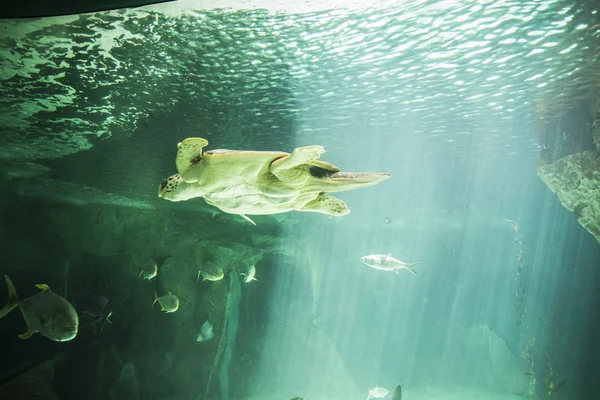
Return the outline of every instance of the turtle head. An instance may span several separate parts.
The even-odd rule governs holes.
[[[191,198],[200,196],[198,190],[194,190],[194,186],[184,181],[178,173],[163,180],[158,189],[158,196],[167,200],[174,201],[183,201]]]

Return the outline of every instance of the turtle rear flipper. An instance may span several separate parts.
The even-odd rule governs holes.
[[[345,202],[332,196],[328,196],[321,193],[316,199],[310,202],[300,209],[300,211],[315,212],[326,214],[330,216],[343,216],[349,214],[350,212]]]
[[[191,168],[200,163],[202,159],[202,149],[208,145],[208,141],[202,138],[188,138],[177,144],[176,166],[179,173],[185,182],[193,182],[198,181],[192,178],[188,172]]]

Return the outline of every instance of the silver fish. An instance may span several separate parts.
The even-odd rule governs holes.
[[[377,386],[374,388],[369,390],[369,395],[367,399],[368,400],[374,398],[382,398],[386,397],[389,393],[390,392],[386,389],[382,387]]]
[[[240,275],[244,276],[244,283],[248,283],[252,281],[257,281],[256,277],[255,279],[256,269],[254,265],[252,265],[249,269],[247,273],[240,273]]]
[[[214,330],[212,324],[207,320],[201,327],[196,339],[197,342],[204,342],[209,340],[213,338],[214,334]]]
[[[157,276],[158,274],[158,267],[155,261],[151,259],[146,259],[143,264],[143,268],[140,272],[138,276],[138,280],[141,276],[145,280],[151,280]]]
[[[0,319],[16,307],[19,307],[28,327],[27,332],[18,336],[22,339],[28,339],[33,333],[38,332],[52,341],[61,342],[68,341],[74,339],[78,332],[79,321],[78,316],[74,308],[67,300],[50,290],[48,286],[44,284],[37,284],[36,287],[42,290],[40,293],[23,300],[19,299],[13,284],[9,277],[5,274],[5,280],[7,285],[9,296],[7,304],[0,311]]]
[[[390,253],[386,255],[370,255],[361,257],[361,261],[368,266],[376,269],[398,273],[400,269],[405,269],[417,276],[416,272],[413,268],[414,265],[418,264],[418,262],[408,263],[403,262],[392,257]]]
[[[223,269],[219,267],[212,264],[208,264],[207,266],[198,272],[197,281],[199,281],[201,275],[203,280],[214,281],[218,281],[224,278],[224,273]]]
[[[179,298],[175,295],[170,292],[162,296],[158,297],[155,290],[155,298],[152,304],[152,308],[157,301],[161,307],[161,311],[165,311],[167,313],[171,313],[177,311],[179,307],[180,303]]]

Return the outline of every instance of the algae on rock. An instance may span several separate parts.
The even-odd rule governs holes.
[[[600,102],[592,99],[589,104],[583,107],[588,110],[590,121],[581,128],[583,132],[560,131],[560,135],[571,139],[562,142],[579,142],[579,149],[576,153],[572,144],[567,149],[556,141],[554,148],[547,146],[549,134],[542,136],[542,150],[540,156],[541,165],[537,169],[538,175],[547,186],[557,195],[563,206],[574,213],[580,224],[600,242]],[[559,159],[547,158],[549,154],[561,155]],[[578,119],[584,118],[577,114]]]
[[[563,205],[576,216],[580,224],[584,227],[600,242],[600,156],[598,151],[589,150],[585,152],[571,155],[563,158],[552,164],[543,166],[538,168],[538,175],[558,197]]]

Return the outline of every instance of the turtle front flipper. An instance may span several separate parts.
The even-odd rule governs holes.
[[[176,166],[179,173],[183,180],[189,183],[195,182],[199,180],[192,175],[195,175],[188,172],[195,166],[199,164],[202,159],[202,149],[208,145],[208,140],[201,138],[188,138],[177,144]]]
[[[328,196],[324,194],[320,194],[316,199],[308,203],[302,208],[297,211],[316,212],[326,214],[330,216],[343,216],[349,214],[350,212],[345,202],[332,196]]]
[[[298,166],[314,160],[317,160],[325,151],[324,147],[317,145],[308,146],[297,148],[289,155],[284,157],[279,158],[272,162],[269,170],[276,176],[281,172]]]

